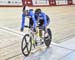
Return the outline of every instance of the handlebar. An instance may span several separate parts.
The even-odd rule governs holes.
[[[28,28],[32,28],[32,27],[25,25],[24,27]],[[41,29],[43,29],[43,27],[35,26]]]
[[[31,27],[26,25],[23,27],[29,28]]]
[[[30,28],[32,27],[26,25],[23,27]],[[38,26],[37,26],[35,27],[40,27]]]

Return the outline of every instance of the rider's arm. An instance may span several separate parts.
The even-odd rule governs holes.
[[[25,16],[26,15],[22,14],[22,20],[21,27],[21,31],[25,30],[24,29],[25,21]]]
[[[36,20],[33,12],[31,12],[31,16],[34,24],[34,27],[32,28],[36,29]]]

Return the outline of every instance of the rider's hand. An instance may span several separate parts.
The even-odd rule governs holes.
[[[33,31],[36,32],[36,29],[34,27]]]
[[[23,32],[23,28],[21,28],[21,32]]]
[[[46,27],[43,27],[44,32],[46,29]]]

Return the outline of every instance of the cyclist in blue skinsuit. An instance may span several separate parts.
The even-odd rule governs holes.
[[[45,31],[46,27],[47,26],[48,26],[50,21],[49,16],[48,18],[48,14],[47,16],[43,11],[42,13],[41,9],[36,9],[35,12],[35,19],[40,21],[39,22],[39,24],[40,22],[39,27],[42,27]]]
[[[29,26],[32,27],[33,26],[34,33],[36,30],[36,21],[35,16],[32,9],[28,9],[28,6],[24,6],[23,9],[22,19],[21,30],[22,32],[24,30],[25,20],[26,17],[28,17],[30,21],[29,22]]]
[[[38,25],[43,28],[45,31],[46,27],[47,26],[48,26],[50,21],[49,16],[48,18],[48,14],[47,16],[43,11],[42,13],[41,9],[36,9],[35,12],[35,17],[37,21],[38,19],[40,24]]]
[[[50,19],[49,18],[48,15],[45,14],[44,12],[41,11],[41,9],[37,9],[35,10],[35,18],[38,24],[40,29],[39,29],[39,35],[41,37],[43,36],[43,33],[42,30],[44,30],[46,35],[47,30],[46,29],[47,26],[49,25]],[[37,42],[36,42],[36,45],[37,45]],[[41,41],[43,41],[41,40]],[[43,42],[41,44],[42,44]],[[45,37],[46,37],[46,36]]]

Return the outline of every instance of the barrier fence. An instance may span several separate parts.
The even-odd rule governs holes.
[[[43,6],[41,7],[46,6],[54,6],[67,5],[75,5],[75,0],[0,0],[0,5],[1,7],[6,6],[11,6],[9,7],[15,6],[13,7],[18,6],[16,7],[21,6],[26,6],[24,5],[33,6]]]

